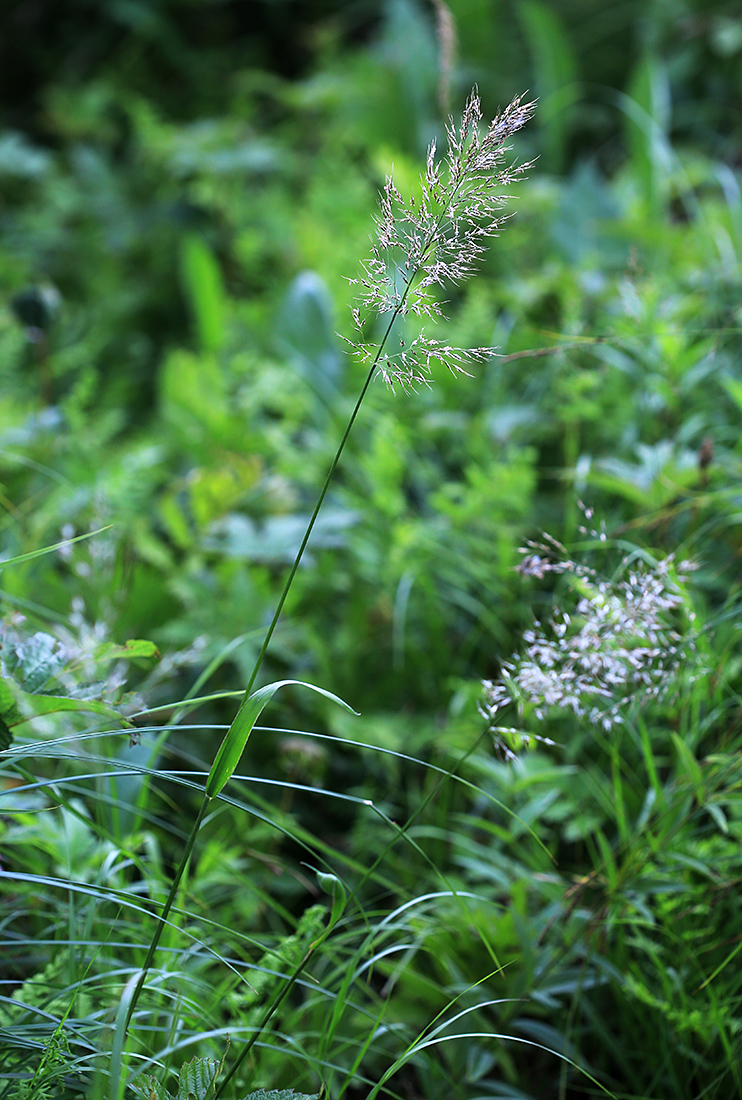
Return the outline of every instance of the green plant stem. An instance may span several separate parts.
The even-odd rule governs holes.
[[[333,476],[376,370],[391,330],[404,305],[409,288],[409,283],[400,301],[392,314],[329,469],[283,589],[275,612],[257,657],[244,696],[245,701],[250,696],[292,584]],[[173,878],[170,889],[151,942],[127,1011],[124,1030],[128,1031],[147,973],[151,966],[169,914],[187,866],[208,807],[212,799],[205,795],[189,835],[183,856]],[[295,977],[290,979],[286,991],[294,981]]]
[[[246,688],[243,703],[250,697],[282,611],[334,474],[377,368],[392,329],[399,316],[403,314],[406,301],[424,260],[433,246],[447,217],[448,202],[442,210],[422,250],[420,262],[414,271],[404,278],[404,290],[392,313],[328,471],[303,537],[280,596],[275,612],[267,630]],[[171,887],[148,950],[142,970],[136,985],[127,1011],[124,1030],[128,1031],[148,971],[151,966],[167,920],[211,799],[206,793],[187,840],[184,854],[172,880]],[[261,1031],[270,1016],[296,980],[297,972],[285,985],[256,1035]],[[451,197],[455,196],[463,185],[463,178],[455,187]],[[308,957],[302,961],[301,968],[305,965]],[[237,1063],[244,1057],[244,1052]]]
[[[184,873],[188,864],[198,834],[211,799],[205,795],[188,838],[182,859],[173,879],[168,896],[160,916],[142,968],[141,973],[132,995],[125,1019],[124,1032],[127,1032],[148,971],[151,966],[171,909]]]
[[[359,395],[337,450],[327,473],[326,477],[280,597],[273,617],[256,660],[245,694],[247,700],[253,688],[300,563],[344,448],[376,370],[384,346],[401,307],[401,302],[389,322],[383,338]]]
[[[214,1100],[218,1100],[248,1054],[270,1020],[295,984],[316,949],[324,940],[331,930],[331,925],[320,938],[311,945],[293,972],[284,984],[268,1007],[253,1034],[240,1052],[231,1068],[216,1090]]]

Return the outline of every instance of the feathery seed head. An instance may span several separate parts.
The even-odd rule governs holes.
[[[444,314],[432,288],[458,283],[472,274],[485,249],[484,239],[497,233],[507,216],[501,212],[506,200],[503,191],[531,165],[507,163],[508,140],[530,119],[536,104],[518,97],[492,121],[487,131],[481,135],[482,108],[476,86],[468,98],[458,129],[451,118],[446,126],[448,150],[444,161],[437,161],[435,140],[428,149],[425,173],[421,178],[419,199],[405,200],[389,174],[379,200],[379,213],[375,218],[377,236],[359,277],[348,281],[359,286],[358,305],[352,310],[355,326],[359,332],[368,313],[389,316],[387,336],[397,319],[411,313],[422,318],[439,319]],[[467,373],[466,366],[489,358],[495,349],[456,349],[425,337],[422,331],[403,354],[388,354],[379,346],[349,340],[363,362],[375,367],[392,389],[396,382],[405,388],[429,381],[433,364],[440,361],[453,373]]]

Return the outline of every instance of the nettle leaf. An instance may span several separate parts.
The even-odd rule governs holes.
[[[151,1076],[143,1075],[135,1081],[130,1082],[131,1089],[143,1100],[205,1100],[214,1094],[214,1083],[220,1070],[221,1062],[209,1059],[195,1057],[181,1067],[176,1096],[171,1095],[164,1085]]]
[[[50,634],[38,632],[28,639],[22,640],[9,630],[3,628],[2,651],[2,669],[6,676],[0,678],[0,750],[8,747],[12,738],[9,729],[36,716],[60,712],[94,713],[130,727],[131,723],[123,719],[118,709],[98,698],[105,689],[105,683],[93,683],[68,689],[67,694],[54,694],[44,688],[70,660],[70,654],[62,643]],[[96,663],[103,664],[120,659],[133,660],[159,658],[159,653],[153,642],[134,638],[123,645],[108,642],[100,646],[94,655]]]
[[[32,694],[41,690],[46,683],[68,662],[69,656],[66,649],[59,640],[43,632],[38,632],[25,641],[17,641],[9,645],[5,643],[3,650],[3,660],[6,668],[19,682],[25,692]]]
[[[181,1069],[176,1100],[206,1100],[208,1094],[212,1087],[220,1068],[220,1062],[214,1060],[194,1057],[191,1061],[185,1064]]]

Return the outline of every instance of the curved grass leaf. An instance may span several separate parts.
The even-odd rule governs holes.
[[[19,715],[14,721],[10,721],[4,716],[10,726],[18,725],[23,722],[32,721],[35,717],[64,711],[79,713],[94,713],[108,718],[129,728],[133,725],[117,711],[115,707],[97,700],[74,699],[62,696],[31,694],[17,690],[16,695],[23,702],[34,712],[27,715]]]
[[[337,703],[352,713],[356,713],[350,706],[337,696],[321,687],[297,680],[288,679],[269,684],[250,694],[242,703],[218,751],[207,780],[205,792],[208,798],[215,798],[233,775],[251,732],[264,708],[270,701],[278,689],[284,686],[295,685],[314,691]]]
[[[332,905],[330,925],[334,926],[337,922],[344,911],[347,903],[347,894],[344,885],[336,875],[325,872],[318,872],[317,876],[320,887],[332,898]]]
[[[113,524],[108,524],[98,529],[69,539],[65,539],[55,544],[10,558],[4,559],[0,559],[0,570],[8,566],[22,563],[29,560],[45,555],[70,546],[78,542],[92,538],[111,528]]]

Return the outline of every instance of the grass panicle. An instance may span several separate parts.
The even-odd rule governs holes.
[[[404,198],[389,174],[380,198],[380,212],[376,219],[377,236],[359,277],[348,280],[360,288],[356,305],[352,310],[354,325],[359,334],[365,332],[370,314],[391,319],[381,346],[358,339],[350,342],[361,361],[370,364],[393,389],[396,383],[405,388],[429,382],[435,364],[442,364],[454,374],[467,372],[467,368],[494,355],[493,348],[458,349],[418,331],[408,345],[388,353],[384,347],[394,322],[409,315],[436,320],[444,317],[443,307],[435,292],[471,277],[485,252],[487,239],[498,233],[508,216],[502,212],[508,200],[507,189],[532,166],[508,162],[509,140],[530,120],[536,105],[519,96],[481,132],[483,114],[477,88],[472,90],[458,128],[450,117],[447,127],[448,150],[445,159],[437,160],[435,140],[428,147],[426,170],[420,181],[419,197]]]

